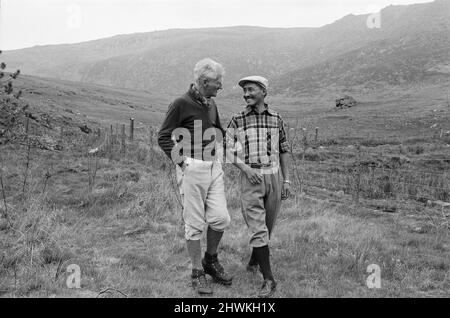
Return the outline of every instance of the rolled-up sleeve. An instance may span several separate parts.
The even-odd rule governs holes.
[[[225,138],[224,147],[229,150],[234,154],[236,154],[235,144],[237,140],[236,132],[237,126],[236,119],[233,117],[228,124],[226,131]]]
[[[288,139],[287,141],[287,136],[285,128],[285,124],[282,118],[280,116],[279,119],[279,152],[281,153],[285,153],[290,151],[290,145]]]

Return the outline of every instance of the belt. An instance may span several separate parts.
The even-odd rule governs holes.
[[[197,159],[189,157],[186,157],[186,162],[189,163],[193,162],[200,163],[213,163],[217,161],[212,161]]]
[[[251,168],[258,169],[272,167],[272,164],[268,163],[268,164],[255,163],[251,163],[250,166]]]

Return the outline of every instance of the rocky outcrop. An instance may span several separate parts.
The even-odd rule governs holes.
[[[92,133],[92,129],[90,128],[85,124],[81,125],[79,127],[82,132],[88,134]]]
[[[336,99],[336,107],[341,108],[346,108],[353,107],[357,105],[357,101],[352,97],[348,95],[346,95],[341,98]]]

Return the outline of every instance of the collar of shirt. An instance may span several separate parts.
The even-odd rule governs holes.
[[[246,106],[244,113],[246,115],[253,113],[256,114],[264,114],[266,112],[272,115],[275,115],[271,110],[268,105],[268,104],[265,103],[265,107],[263,111],[260,113],[257,112],[256,108],[250,106]]]
[[[194,100],[198,102],[209,110],[211,109],[211,106],[210,99],[204,97],[196,87],[195,84],[191,84],[188,92]]]

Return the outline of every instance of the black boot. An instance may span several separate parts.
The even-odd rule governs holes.
[[[276,290],[276,286],[277,286],[276,282],[272,279],[265,279],[265,280],[261,289],[258,295],[258,297],[263,298],[268,298],[272,297]]]
[[[229,275],[225,273],[224,269],[220,263],[219,262],[217,254],[211,255],[205,252],[205,256],[202,260],[202,265],[205,273],[211,275],[215,282],[228,286],[232,284],[232,277]]]

